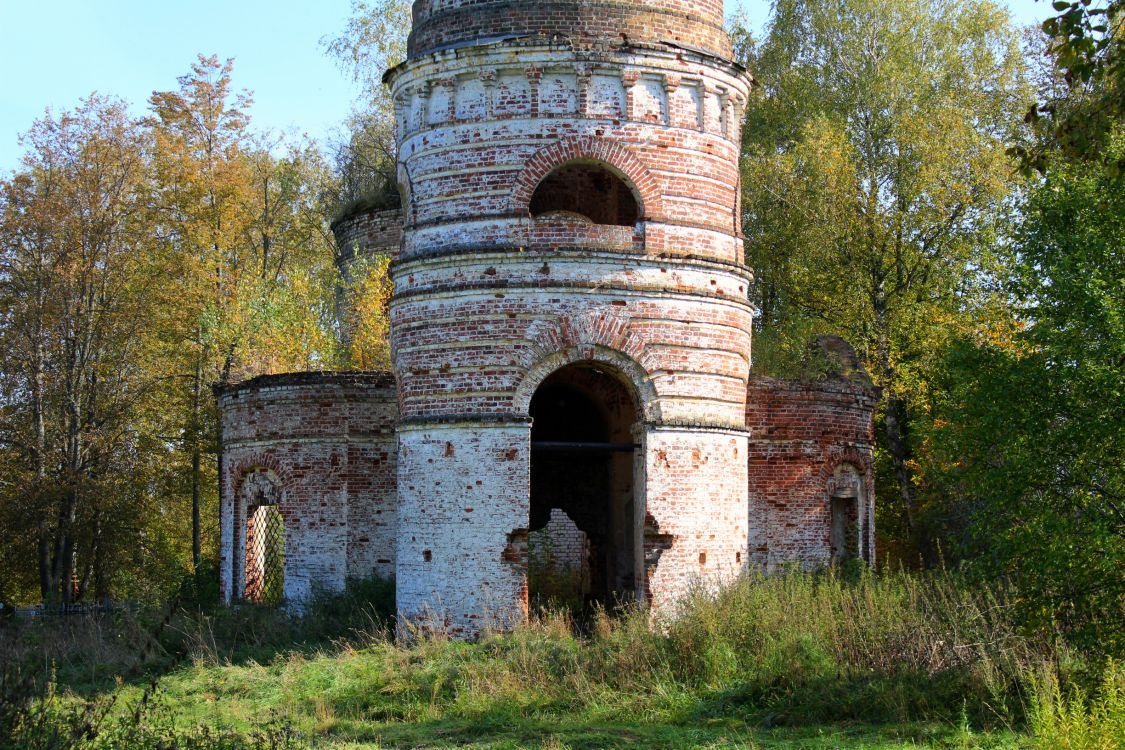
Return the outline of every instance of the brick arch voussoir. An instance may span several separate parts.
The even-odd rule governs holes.
[[[284,517],[288,514],[285,489],[290,485],[290,476],[288,470],[271,454],[256,454],[239,458],[229,466],[228,484],[230,488],[232,501],[236,501],[248,476],[255,471],[264,469],[270,472],[276,477],[279,487],[279,496],[278,509]]]
[[[572,161],[591,161],[600,162],[619,172],[630,182],[640,199],[642,211],[642,220],[657,218],[663,214],[661,196],[655,176],[633,150],[622,144],[598,138],[567,138],[541,150],[529,159],[516,181],[510,204],[511,213],[515,215],[526,213],[535,190],[543,179],[559,166]]]
[[[841,466],[850,466],[856,469],[860,475],[863,486],[862,512],[866,514],[865,524],[871,524],[865,534],[873,534],[875,492],[874,481],[874,458],[870,451],[864,452],[850,446],[834,454],[827,461],[823,462],[820,478],[820,486],[827,489],[829,480]],[[869,547],[869,555],[867,562],[873,565],[875,561],[873,547]]]
[[[822,463],[819,478],[820,484],[825,487],[838,468],[847,465],[853,466],[861,476],[866,497],[871,499],[874,495],[874,464],[873,456],[850,446],[841,451],[832,453],[828,459]]]
[[[289,471],[273,455],[266,453],[255,453],[235,460],[225,467],[226,483],[230,490],[229,500],[231,504],[234,522],[234,528],[224,533],[232,536],[231,560],[224,559],[223,565],[232,565],[230,582],[232,590],[227,593],[232,599],[244,597],[242,587],[245,582],[242,578],[246,564],[244,548],[246,541],[247,509],[241,507],[239,496],[248,477],[255,471],[265,470],[272,474],[278,485],[278,500],[275,508],[282,518],[286,531],[288,544],[292,509],[289,505],[286,489],[291,479]]]
[[[660,422],[659,398],[649,373],[634,359],[615,349],[599,345],[586,343],[574,345],[552,353],[540,359],[530,367],[513,395],[513,411],[519,414],[528,414],[531,400],[539,386],[549,375],[571,364],[590,362],[602,364],[616,371],[626,382],[637,401],[638,410],[645,422]]]

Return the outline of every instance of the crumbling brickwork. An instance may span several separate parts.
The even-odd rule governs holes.
[[[245,546],[249,507],[256,503],[243,488],[247,482],[268,487],[285,525],[284,598],[298,602],[310,595],[316,585],[341,589],[347,576],[393,575],[397,523],[395,426],[398,414],[393,378],[386,374],[357,374],[302,373],[255,378],[242,384],[218,389],[222,434],[220,581],[224,600],[243,598],[247,564]]]
[[[381,262],[392,261],[398,257],[402,240],[403,216],[401,207],[357,208],[338,219],[331,225],[337,249],[336,263],[340,274],[336,298],[340,338],[345,352],[351,348],[359,322],[357,299],[367,274],[382,270]]]
[[[416,0],[413,6],[414,29],[409,41],[411,57],[499,36],[541,36],[580,48],[594,48],[616,43],[658,43],[675,42],[704,50],[724,58],[730,58],[730,41],[723,29],[723,0],[598,0],[594,2],[567,0]]]
[[[554,570],[581,572],[588,564],[587,556],[588,550],[587,536],[563,510],[554,507],[551,511],[548,523],[541,529],[529,534],[529,557],[532,562]]]
[[[304,596],[314,582],[339,587],[345,574],[394,573],[402,623],[468,638],[527,616],[529,547],[555,514],[566,513],[586,545],[582,592],[591,604],[639,599],[663,615],[694,585],[719,586],[748,568],[795,561],[811,565],[854,556],[873,559],[871,437],[875,391],[848,373],[812,385],[751,378],[752,274],[744,262],[739,214],[740,125],[751,79],[730,58],[720,0],[516,0],[416,0],[408,60],[386,74],[396,112],[402,244],[391,267],[395,290],[390,309],[394,380],[388,375],[299,375],[260,379],[222,391],[224,593],[238,597],[247,561],[238,557],[249,501],[239,499],[240,481],[257,471],[262,486],[278,487],[287,536],[285,595]],[[394,214],[369,209],[335,225],[343,259],[377,251],[399,238]]]
[[[422,619],[441,608],[447,627],[468,632],[485,596],[496,610],[523,617],[527,561],[503,553],[512,535],[562,500],[538,494],[529,478],[539,453],[559,446],[535,446],[529,415],[530,400],[547,377],[566,368],[610,372],[629,392],[636,421],[603,433],[591,427],[579,444],[632,445],[633,459],[571,459],[585,471],[607,466],[603,498],[575,483],[567,512],[584,503],[609,504],[599,517],[610,529],[592,529],[602,594],[608,599],[640,597],[663,608],[695,581],[719,583],[738,573],[747,543],[745,499],[746,439],[744,418],[752,317],[738,227],[738,127],[750,80],[729,58],[720,2],[445,2],[417,2],[409,60],[387,75],[396,107],[406,225],[402,255],[393,268],[392,341],[404,423],[400,469],[399,606],[406,618]],[[514,456],[510,462],[475,455],[472,482],[460,463],[487,436],[488,453]],[[647,549],[645,518],[651,518],[665,543],[659,556]],[[580,377],[569,379],[577,400],[598,401]],[[455,458],[429,448],[440,434],[455,448]],[[472,504],[475,522],[466,528],[463,506]],[[431,552],[422,565],[415,545]]]
[[[874,562],[873,423],[876,392],[867,384],[838,377],[807,383],[755,377],[750,382],[747,413],[750,436],[748,457],[750,552],[752,565],[768,571],[782,564],[824,565],[832,561],[832,497],[854,499],[854,544],[847,545],[857,557]],[[849,486],[853,475],[859,480],[857,487]],[[852,475],[840,469],[854,469]]]
[[[354,260],[363,260],[379,255],[386,256],[393,260],[398,256],[402,240],[403,218],[402,209],[398,207],[382,208],[377,207],[364,210],[357,210],[335,221],[331,226],[337,247],[337,260],[343,274],[346,278]]]

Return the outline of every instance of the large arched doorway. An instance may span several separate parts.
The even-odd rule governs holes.
[[[636,487],[634,429],[639,413],[633,394],[619,373],[597,363],[576,363],[556,371],[541,383],[530,402],[531,430],[531,466],[529,590],[531,604],[557,603],[589,605],[596,602],[611,606],[638,598],[638,581],[642,568],[640,541],[644,504]],[[552,569],[550,564],[564,559],[577,568],[569,571]],[[559,534],[559,539],[544,535]]]

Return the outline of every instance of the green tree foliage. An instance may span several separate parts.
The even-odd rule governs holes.
[[[154,164],[159,185],[160,236],[164,238],[170,256],[178,266],[179,296],[183,302],[178,330],[168,331],[169,357],[179,352],[184,360],[172,376],[189,382],[183,433],[191,463],[189,483],[192,506],[193,565],[202,561],[202,507],[207,487],[215,485],[202,464],[208,435],[214,432],[214,415],[208,404],[207,380],[230,381],[241,328],[238,313],[238,288],[247,263],[245,241],[251,221],[248,211],[249,164],[242,154],[248,119],[243,110],[251,103],[248,95],[232,92],[232,62],[199,56],[190,74],[179,78],[179,90],[154,93],[150,101],[156,120],[152,123],[156,144]],[[217,377],[210,365],[218,358],[221,362]]]
[[[347,299],[348,317],[345,323],[350,329],[346,338],[347,348],[344,355],[347,366],[359,370],[390,370],[392,366],[390,346],[390,325],[389,304],[394,289],[389,273],[389,259],[384,256],[377,256],[369,259],[353,261],[349,269],[350,279],[342,290]]]
[[[331,282],[333,251],[319,203],[326,168],[315,149],[292,147],[284,158],[274,158],[268,144],[255,143],[249,128],[250,95],[234,91],[231,62],[200,56],[189,74],[180,78],[178,90],[154,93],[150,101],[154,116],[151,125],[156,144],[153,164],[158,176],[160,222],[158,232],[175,267],[179,315],[166,332],[166,361],[172,363],[171,382],[188,384],[172,397],[183,406],[183,434],[191,465],[188,486],[192,504],[194,564],[203,560],[202,523],[204,504],[209,518],[217,518],[216,480],[204,455],[216,453],[215,414],[208,384],[266,372],[302,369],[334,356],[332,338],[323,334],[330,319],[321,300]]]
[[[335,165],[339,178],[338,212],[344,214],[350,209],[368,204],[393,202],[397,198],[396,187],[395,110],[388,89],[382,84],[382,76],[388,69],[404,60],[411,19],[411,3],[407,0],[353,0],[349,18],[341,35],[323,41],[324,48],[360,89],[358,99],[346,124],[347,135],[335,147]]]
[[[336,340],[334,247],[326,219],[325,196],[333,193],[331,170],[314,145],[259,136],[248,129],[248,96],[234,94],[231,64],[202,56],[174,90],[153,94],[151,119],[135,122],[122,104],[94,96],[72,112],[38,121],[25,139],[28,153],[21,168],[0,185],[0,525],[0,601],[164,595],[217,548],[216,415],[210,384],[264,373],[332,367],[340,355]]]
[[[5,452],[0,497],[12,557],[22,561],[23,589],[27,589],[27,571],[36,569],[40,596],[66,603],[76,596],[109,596],[116,560],[138,542],[138,516],[147,509],[136,480],[161,451],[149,437],[133,427],[153,377],[140,341],[156,301],[160,270],[145,251],[149,190],[146,169],[147,139],[120,102],[91,96],[74,111],[38,120],[25,139],[28,149],[21,172],[3,183],[0,207],[0,375],[0,446]]]
[[[1093,163],[1101,162],[1112,175],[1125,171],[1125,163],[1108,148],[1110,138],[1117,124],[1125,119],[1125,53],[1121,50],[1125,37],[1125,8],[1119,0],[1056,0],[1051,4],[1057,15],[1043,22],[1042,29],[1048,40],[1048,52],[1057,66],[1060,84],[1040,94],[1039,100],[1026,114],[1026,121],[1039,124],[1043,139],[1034,146],[1016,145],[1011,152],[1020,157],[1025,171],[1037,170],[1044,172],[1054,153]]]
[[[756,341],[756,363],[787,360],[775,350],[801,351],[808,333],[838,333],[852,341],[885,395],[879,431],[879,454],[889,469],[883,506],[897,508],[910,531],[919,507],[919,456],[912,426],[925,419],[925,392],[935,354],[950,331],[965,324],[967,310],[988,300],[988,248],[994,243],[1012,186],[1012,167],[1005,150],[1026,94],[1021,56],[1005,10],[991,3],[939,2],[932,0],[777,0],[765,43],[751,51],[748,63],[762,94],[748,106],[744,147],[744,221],[748,260],[758,273],[755,295],[764,332]]]
[[[353,0],[349,19],[339,36],[323,40],[324,49],[359,88],[359,94],[345,126],[346,136],[333,147],[333,166],[338,185],[332,215],[339,219],[361,210],[400,205],[395,112],[395,106],[382,79],[385,71],[405,60],[411,20],[411,3],[407,0]],[[350,369],[390,369],[389,321],[388,304],[392,288],[387,257],[349,260],[348,277],[338,290],[337,299],[342,303],[339,318],[346,349],[341,362]]]
[[[1063,634],[1084,646],[1125,654],[1125,253],[1125,178],[1075,162],[1055,161],[1029,198],[1011,253],[1008,289],[1019,305],[1023,327],[1010,336],[990,341],[967,341],[953,351],[944,383],[943,426],[936,444],[948,467],[948,482],[960,494],[965,550],[986,574],[1009,576],[1023,593],[1017,601],[1029,623]],[[1108,157],[1125,158],[1125,129],[1120,127],[1107,141]]]

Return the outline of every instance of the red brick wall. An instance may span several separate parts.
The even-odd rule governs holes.
[[[403,222],[403,213],[401,207],[388,209],[371,209],[360,211],[345,217],[333,223],[332,228],[336,242],[339,262],[343,273],[347,277],[347,269],[354,259],[370,258],[375,255],[385,255],[393,259],[398,257],[402,238]]]
[[[405,428],[400,439],[399,606],[407,617],[471,636],[485,614],[505,622],[525,614],[529,479],[528,404],[540,382],[562,366],[583,362],[617,374],[637,396],[636,455],[625,546],[612,553],[633,556],[633,585],[625,585],[667,612],[692,582],[719,583],[738,573],[747,553],[745,410],[752,316],[738,220],[740,112],[749,94],[749,80],[737,66],[708,54],[658,43],[666,39],[728,55],[720,2],[472,2],[434,0],[416,3],[410,60],[388,75],[398,119],[399,169],[406,220],[402,255],[392,268],[391,336]],[[636,222],[629,226],[593,223],[551,213],[532,217],[532,198],[545,177],[574,163],[606,170],[623,180],[636,200]],[[437,45],[529,32],[528,37],[426,54]],[[537,34],[567,34],[570,45]],[[595,222],[620,216],[587,215]],[[468,527],[464,507],[474,508]]]
[[[237,584],[243,564],[245,511],[238,501],[242,482],[251,472],[266,471],[280,490],[279,508],[286,526],[285,592],[288,599],[299,600],[308,596],[317,585],[341,589],[347,576],[394,575],[396,529],[396,423],[398,414],[393,377],[384,373],[299,373],[260,377],[219,391],[223,453],[221,486],[221,582],[224,599],[239,595]]]
[[[730,41],[723,29],[723,1],[719,0],[601,0],[595,2],[578,2],[574,0],[520,0],[504,2],[500,0],[416,0],[413,7],[414,27],[409,46],[411,56],[417,56],[441,47],[467,43],[484,38],[514,35],[540,35],[554,38],[578,47],[588,47],[607,43],[658,43],[669,41],[706,49],[719,56],[730,57]]]
[[[399,183],[404,199],[401,255],[391,266],[396,292],[389,311],[397,392],[389,379],[314,375],[257,381],[224,392],[224,528],[238,530],[237,483],[244,472],[266,466],[287,490],[279,508],[295,526],[295,592],[314,578],[338,585],[345,573],[390,569],[385,551],[394,550],[400,613],[417,624],[470,638],[489,623],[506,626],[526,616],[531,450],[530,400],[549,375],[572,364],[613,376],[628,387],[637,419],[625,429],[636,449],[621,486],[623,536],[633,541],[613,554],[632,555],[633,590],[663,614],[694,584],[719,585],[752,564],[828,561],[832,473],[846,461],[870,484],[872,393],[844,380],[807,385],[750,378],[752,272],[744,264],[739,212],[740,124],[751,81],[729,58],[720,0],[574,1],[417,0],[409,60],[387,75],[396,111]],[[531,196],[551,171],[576,163],[608,170],[627,183],[638,208],[633,226],[598,224],[552,213],[533,218]],[[393,214],[370,211],[335,227],[343,250],[395,246]],[[859,526],[871,538],[871,492],[867,486]],[[224,555],[233,555],[238,535],[224,532]],[[467,42],[454,52],[437,48]]]
[[[865,385],[837,378],[814,383],[802,383],[755,377],[750,382],[747,404],[747,422],[750,432],[748,464],[750,563],[768,569],[790,562],[812,565],[824,564],[830,560],[830,485],[834,470],[845,463],[854,466],[864,481],[863,501],[859,510],[860,530],[865,543],[859,546],[870,563],[874,558],[872,461],[873,457],[873,414],[877,395]]]

